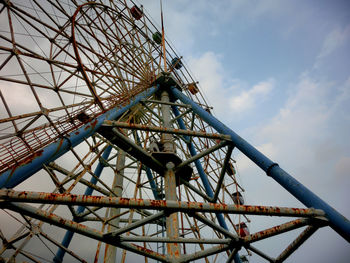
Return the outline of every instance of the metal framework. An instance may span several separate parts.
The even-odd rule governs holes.
[[[179,57],[163,36],[162,44],[153,35],[159,31],[143,9],[131,1],[121,0],[116,1],[44,0],[19,1],[1,0],[0,8],[1,29],[0,34],[0,209],[2,246],[0,252],[0,262],[28,261],[35,262],[72,262],[134,262],[139,259],[148,262],[204,262],[242,262],[246,253],[255,253],[268,262],[283,262],[320,227],[329,226],[350,242],[350,222],[213,116],[195,81],[183,64],[179,65]],[[234,150],[239,150],[304,204],[307,208],[294,208],[244,205],[235,193],[245,193],[235,169]],[[299,236],[274,259],[256,247],[253,243],[303,227]],[[247,231],[246,224],[250,224],[249,215],[286,217],[287,221],[252,234]]]

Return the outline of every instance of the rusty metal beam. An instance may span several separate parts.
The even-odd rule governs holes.
[[[235,241],[237,241],[239,240],[238,236],[232,233],[228,230],[214,223],[214,222],[207,218],[197,213],[194,213],[193,216],[195,218],[203,223],[208,226],[209,226],[217,231],[221,233],[225,236],[230,238]]]
[[[196,155],[192,156],[192,157],[187,159],[178,165],[175,169],[176,171],[181,169],[183,167],[190,164],[191,163],[221,148],[227,145],[229,143],[226,141],[221,141],[221,142],[201,152]]]
[[[155,103],[159,104],[163,104],[172,106],[176,106],[188,108],[191,108],[191,106],[186,104],[175,103],[171,102],[167,102],[156,100],[148,99],[144,99],[140,101],[144,102]]]
[[[170,122],[173,123],[179,119],[180,118],[181,118],[192,111],[192,109],[190,108],[188,109],[182,113],[171,120]]]
[[[164,175],[164,185],[165,201],[177,201],[176,186],[176,179],[174,170],[175,164],[169,159],[166,165],[166,169]],[[167,237],[171,239],[175,239],[179,238],[179,227],[178,212],[173,212],[166,215],[166,229]],[[163,148],[164,153],[172,153],[174,154],[176,150],[174,142],[173,134],[169,134],[165,133],[167,134],[162,134],[161,140],[163,144]],[[172,260],[176,260],[180,257],[181,253],[180,247],[178,243],[174,242],[170,243],[167,243],[167,252],[169,256]],[[170,105],[162,104],[161,107],[161,111],[164,123],[163,122],[164,128],[173,128],[170,121],[171,117],[171,112]],[[166,102],[170,102],[168,91],[164,90],[161,93],[161,101]]]
[[[211,198],[202,191],[201,191],[197,188],[181,178],[180,179],[181,183],[183,184],[190,189],[200,196],[204,199],[208,201],[212,202],[212,198]]]
[[[44,232],[40,231],[40,235],[42,236],[49,241],[58,247],[62,249],[66,252],[70,254],[73,257],[80,261],[80,262],[87,263],[87,261],[86,261],[80,257],[71,250],[65,247],[55,240],[46,234]]]
[[[214,254],[217,254],[221,252],[229,250],[231,247],[228,245],[220,245],[207,249],[188,255],[182,256],[177,262],[185,263],[194,261],[195,260],[210,256]]]
[[[119,121],[105,120],[102,126],[106,126],[122,128],[139,130],[148,131],[153,131],[155,132],[166,133],[184,135],[191,136],[207,138],[214,139],[226,140],[230,141],[231,140],[230,136],[214,133],[208,133],[197,131],[178,129],[161,127],[146,125],[131,123],[121,122]]]
[[[116,207],[139,209],[137,208],[156,210],[169,210],[185,212],[219,212],[233,214],[245,214],[294,217],[307,217],[322,216],[325,214],[322,210],[310,208],[309,209],[281,207],[263,206],[253,206],[225,204],[207,203],[194,202],[157,200],[113,197],[96,196],[65,194],[24,191],[17,191],[4,189],[0,189],[0,202],[20,202],[35,203],[79,205],[105,207]]]
[[[220,175],[219,179],[218,179],[216,188],[214,194],[213,198],[210,201],[214,203],[218,202],[217,201],[220,190],[222,187],[222,185],[226,171],[227,166],[231,158],[231,155],[234,147],[231,145],[229,145],[228,148],[225,158]]]
[[[276,260],[265,254],[265,253],[258,249],[254,247],[249,245],[250,246],[245,247],[249,250],[255,253],[266,260],[272,263],[276,262],[274,261]]]
[[[300,218],[302,219],[297,219],[277,226],[258,232],[245,237],[243,238],[244,243],[251,243],[259,241],[273,236],[293,230],[302,227],[312,222],[309,218]]]
[[[116,231],[105,234],[104,236],[110,238],[115,238],[119,236],[124,233],[128,232],[136,228],[146,224],[157,220],[160,218],[164,217],[165,213],[162,211],[158,213],[147,217],[143,219],[137,221],[124,227],[117,230]]]
[[[297,249],[314,233],[317,231],[318,227],[316,226],[308,226],[289,246],[276,258],[275,262],[278,263],[282,262],[286,259]]]
[[[118,237],[121,242],[138,242],[159,243],[175,243],[173,242],[179,243],[200,244],[229,244],[233,241],[232,240],[228,238],[218,239],[206,239],[186,238],[172,238],[152,237],[140,237],[120,236],[122,237]]]
[[[235,257],[238,252],[238,249],[236,248],[234,249],[233,249],[228,258],[226,262],[227,263],[231,263],[233,262]]]

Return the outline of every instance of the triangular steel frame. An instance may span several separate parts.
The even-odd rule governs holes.
[[[32,217],[69,230],[54,261],[61,262],[66,251],[78,259],[80,258],[67,248],[75,232],[162,262],[187,262],[225,251],[229,251],[228,261],[241,262],[237,252],[243,247],[255,253],[270,262],[282,262],[319,228],[328,225],[349,242],[350,238],[350,225],[349,221],[287,173],[276,164],[265,156],[200,106],[182,93],[178,86],[161,86],[157,85],[137,95],[126,105],[111,110],[83,125],[79,130],[67,135],[58,141],[47,146],[31,159],[0,175],[0,193],[1,207]],[[121,129],[150,130],[166,133],[178,134],[189,141],[188,145],[192,158],[179,164],[179,168],[193,162],[201,178],[204,192],[188,183],[182,182],[190,189],[204,198],[208,203],[192,203],[177,201],[165,201],[159,197],[151,175],[149,179],[154,196],[154,200],[142,199],[126,199],[119,197],[102,197],[92,196],[92,192],[100,174],[103,169],[103,162],[101,161],[95,171],[96,178],[92,180],[84,195],[60,194],[29,192],[20,192],[12,190],[6,190],[13,188],[87,138],[102,127],[116,127]],[[217,203],[217,198],[229,158],[234,147],[238,149],[306,206],[309,209],[296,209],[276,207],[250,206]],[[76,214],[82,214],[85,206],[107,207],[140,209],[144,208],[161,211],[148,216],[141,220],[111,233],[104,234],[80,224],[79,221],[67,219],[27,205],[19,204],[18,202],[52,204],[80,205]],[[218,240],[187,240],[179,238],[172,239],[166,238],[142,238],[121,236],[122,234],[151,222],[158,222],[163,216],[169,216],[169,212],[185,212],[203,224],[222,234],[225,238]],[[134,106],[139,105],[160,90],[166,90],[170,95],[173,101],[168,103],[171,107],[174,115],[180,129],[165,129],[161,127],[147,127],[140,125],[114,121]],[[223,214],[240,214],[289,216],[300,218],[266,230],[241,238],[229,232]],[[219,245],[193,254],[183,255],[175,259],[152,251],[146,251],[141,247],[130,242],[140,242],[191,243],[199,242]],[[254,247],[251,243],[305,226],[309,226],[276,258],[272,258]],[[222,176],[213,190],[209,183],[207,176],[198,160],[210,152],[226,146],[228,147],[226,160],[223,164]],[[194,113],[219,133],[217,134],[208,134],[187,130],[182,118],[185,114]],[[189,136],[209,136],[222,140],[219,144],[206,152],[198,154],[189,140]],[[138,156],[154,170],[164,169],[163,165],[154,160],[141,150],[133,156]],[[204,216],[199,212],[209,212],[216,213],[219,225]],[[107,160],[112,147],[106,147],[100,160]],[[177,99],[189,109],[181,112],[178,108]],[[129,146],[136,151],[138,146],[130,142]]]

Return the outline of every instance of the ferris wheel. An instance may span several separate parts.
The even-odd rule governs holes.
[[[13,1],[2,0],[0,6],[0,225],[2,243],[0,262],[137,262],[203,262],[245,262],[249,253],[255,253],[270,262],[283,262],[296,248],[319,228],[329,224],[324,211],[329,214],[327,206],[301,209],[277,207],[245,206],[244,189],[240,182],[232,152],[237,147],[271,176],[281,172],[277,164],[267,159],[215,118],[200,89],[181,58],[165,38],[164,28],[158,28],[142,7],[129,0],[108,1],[50,0]],[[274,260],[255,247],[253,243],[306,225],[303,234]],[[250,214],[259,215],[297,217],[290,222],[253,234],[249,234]]]
[[[84,195],[107,200],[122,198],[152,200],[160,206],[164,200],[186,202],[208,202],[212,197],[217,202],[232,201],[241,202],[238,196],[242,190],[236,179],[231,154],[233,147],[228,137],[217,134],[184,104],[175,103],[168,92],[160,92],[157,87],[175,85],[208,111],[210,111],[194,80],[183,65],[180,58],[165,40],[162,46],[162,33],[143,12],[142,8],[129,1],[3,1],[1,5],[1,72],[0,76],[1,96],[1,132],[0,153],[1,187],[33,194],[44,192],[52,198]],[[85,204],[71,200],[48,202],[50,197],[46,196],[43,201],[35,201],[38,205],[27,205],[25,201],[8,203],[1,216],[8,227],[1,226],[3,245],[1,255],[5,260],[60,261],[73,259],[84,262],[107,260],[133,261],[136,254],[163,261],[168,258],[167,253],[192,255],[193,259],[211,256],[203,251],[216,248],[216,253],[226,258],[230,255],[221,232],[209,230],[201,220],[225,221],[226,231],[239,231],[239,223],[246,221],[246,217],[210,213],[204,218],[199,213],[197,218],[185,209],[179,213],[172,213],[152,207],[138,207],[131,204],[118,206]],[[165,220],[172,220],[177,223],[170,235],[178,241],[170,243],[167,233],[170,223]],[[175,182],[167,182],[166,171],[174,167],[171,179]],[[218,180],[222,181],[214,197],[215,185]],[[225,249],[217,249],[219,244],[225,244]],[[203,188],[201,177],[207,183]]]

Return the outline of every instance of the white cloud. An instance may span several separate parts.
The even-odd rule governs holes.
[[[220,60],[220,55],[216,54],[213,52],[206,52],[201,56],[197,58],[191,56],[188,60],[189,68],[193,73],[194,77],[199,80],[199,85],[204,95],[208,101],[209,105],[213,106],[216,113],[220,115],[225,113],[226,105],[228,105],[228,99],[233,95],[231,94],[235,92],[236,86],[232,85],[230,88],[225,87],[224,70]]]
[[[348,191],[350,184],[350,178],[348,174],[350,167],[350,142],[348,138],[350,127],[350,120],[348,116],[350,102],[349,89],[349,80],[339,85],[321,81],[304,74],[297,84],[293,86],[284,105],[273,119],[265,120],[264,124],[250,129],[253,135],[251,143],[263,153],[277,163],[295,178],[345,216],[350,217],[348,202]],[[292,207],[304,207],[272,179],[266,175],[244,156],[238,155],[236,159],[240,177],[246,192],[247,203],[261,205],[272,205]],[[304,246],[287,262],[303,261],[308,251],[316,251],[316,247],[324,248],[323,240],[327,239],[329,244],[340,253],[333,256],[339,262],[345,262],[343,258],[347,249],[347,243],[329,228],[316,233],[309,242],[306,250]],[[284,248],[279,241],[270,246],[262,242],[260,249],[266,252],[275,253]],[[259,218],[259,222],[254,221],[250,228],[254,233],[262,224],[270,224],[269,218]],[[329,258],[324,258],[320,255],[316,262],[328,262]],[[259,262],[255,257],[251,262]],[[243,138],[248,137],[242,133]]]
[[[233,111],[239,113],[239,112],[243,112],[252,108],[260,101],[266,97],[270,92],[273,88],[275,83],[274,79],[269,79],[269,80],[262,82],[261,82],[254,86],[249,90],[245,91],[243,91],[237,96],[231,98],[229,106]]]
[[[229,109],[231,113],[242,113],[248,110],[250,110],[257,106],[269,95],[275,84],[275,80],[271,78],[265,81],[262,81],[250,88],[249,85],[238,79],[232,79],[228,78],[221,61],[221,56],[212,52],[207,52],[198,58],[190,57],[188,64],[196,79],[198,79],[200,87],[205,96],[208,100],[209,105],[214,107],[215,112],[219,118],[227,117],[227,110]]]
[[[347,82],[343,84],[341,89],[331,83],[321,82],[304,75],[294,87],[285,104],[274,118],[260,126],[254,129],[254,135],[253,144],[259,145],[263,152],[305,185],[310,187],[314,192],[323,194],[323,198],[325,197],[330,198],[329,193],[330,189],[335,189],[341,186],[350,184],[349,177],[344,176],[344,172],[349,166],[350,142],[346,139],[350,130],[350,120],[344,112],[346,107],[349,107],[350,100],[349,96],[344,96],[344,91],[347,86]],[[344,206],[337,200],[339,207]],[[247,168],[247,172],[252,172]]]
[[[350,157],[348,156],[342,156],[337,162],[335,166],[336,175],[340,177],[341,179],[345,179],[346,181],[346,175],[347,177],[350,170]]]
[[[315,65],[314,66],[315,68],[319,67],[322,60],[323,59],[328,56],[344,44],[350,37],[350,25],[348,25],[344,28],[337,27],[330,32],[325,38],[320,52],[316,59]]]
[[[347,27],[343,29],[337,28],[330,32],[325,39],[320,53],[319,56],[320,58],[323,57],[327,56],[344,43],[346,39],[350,36],[350,25],[347,26]]]

